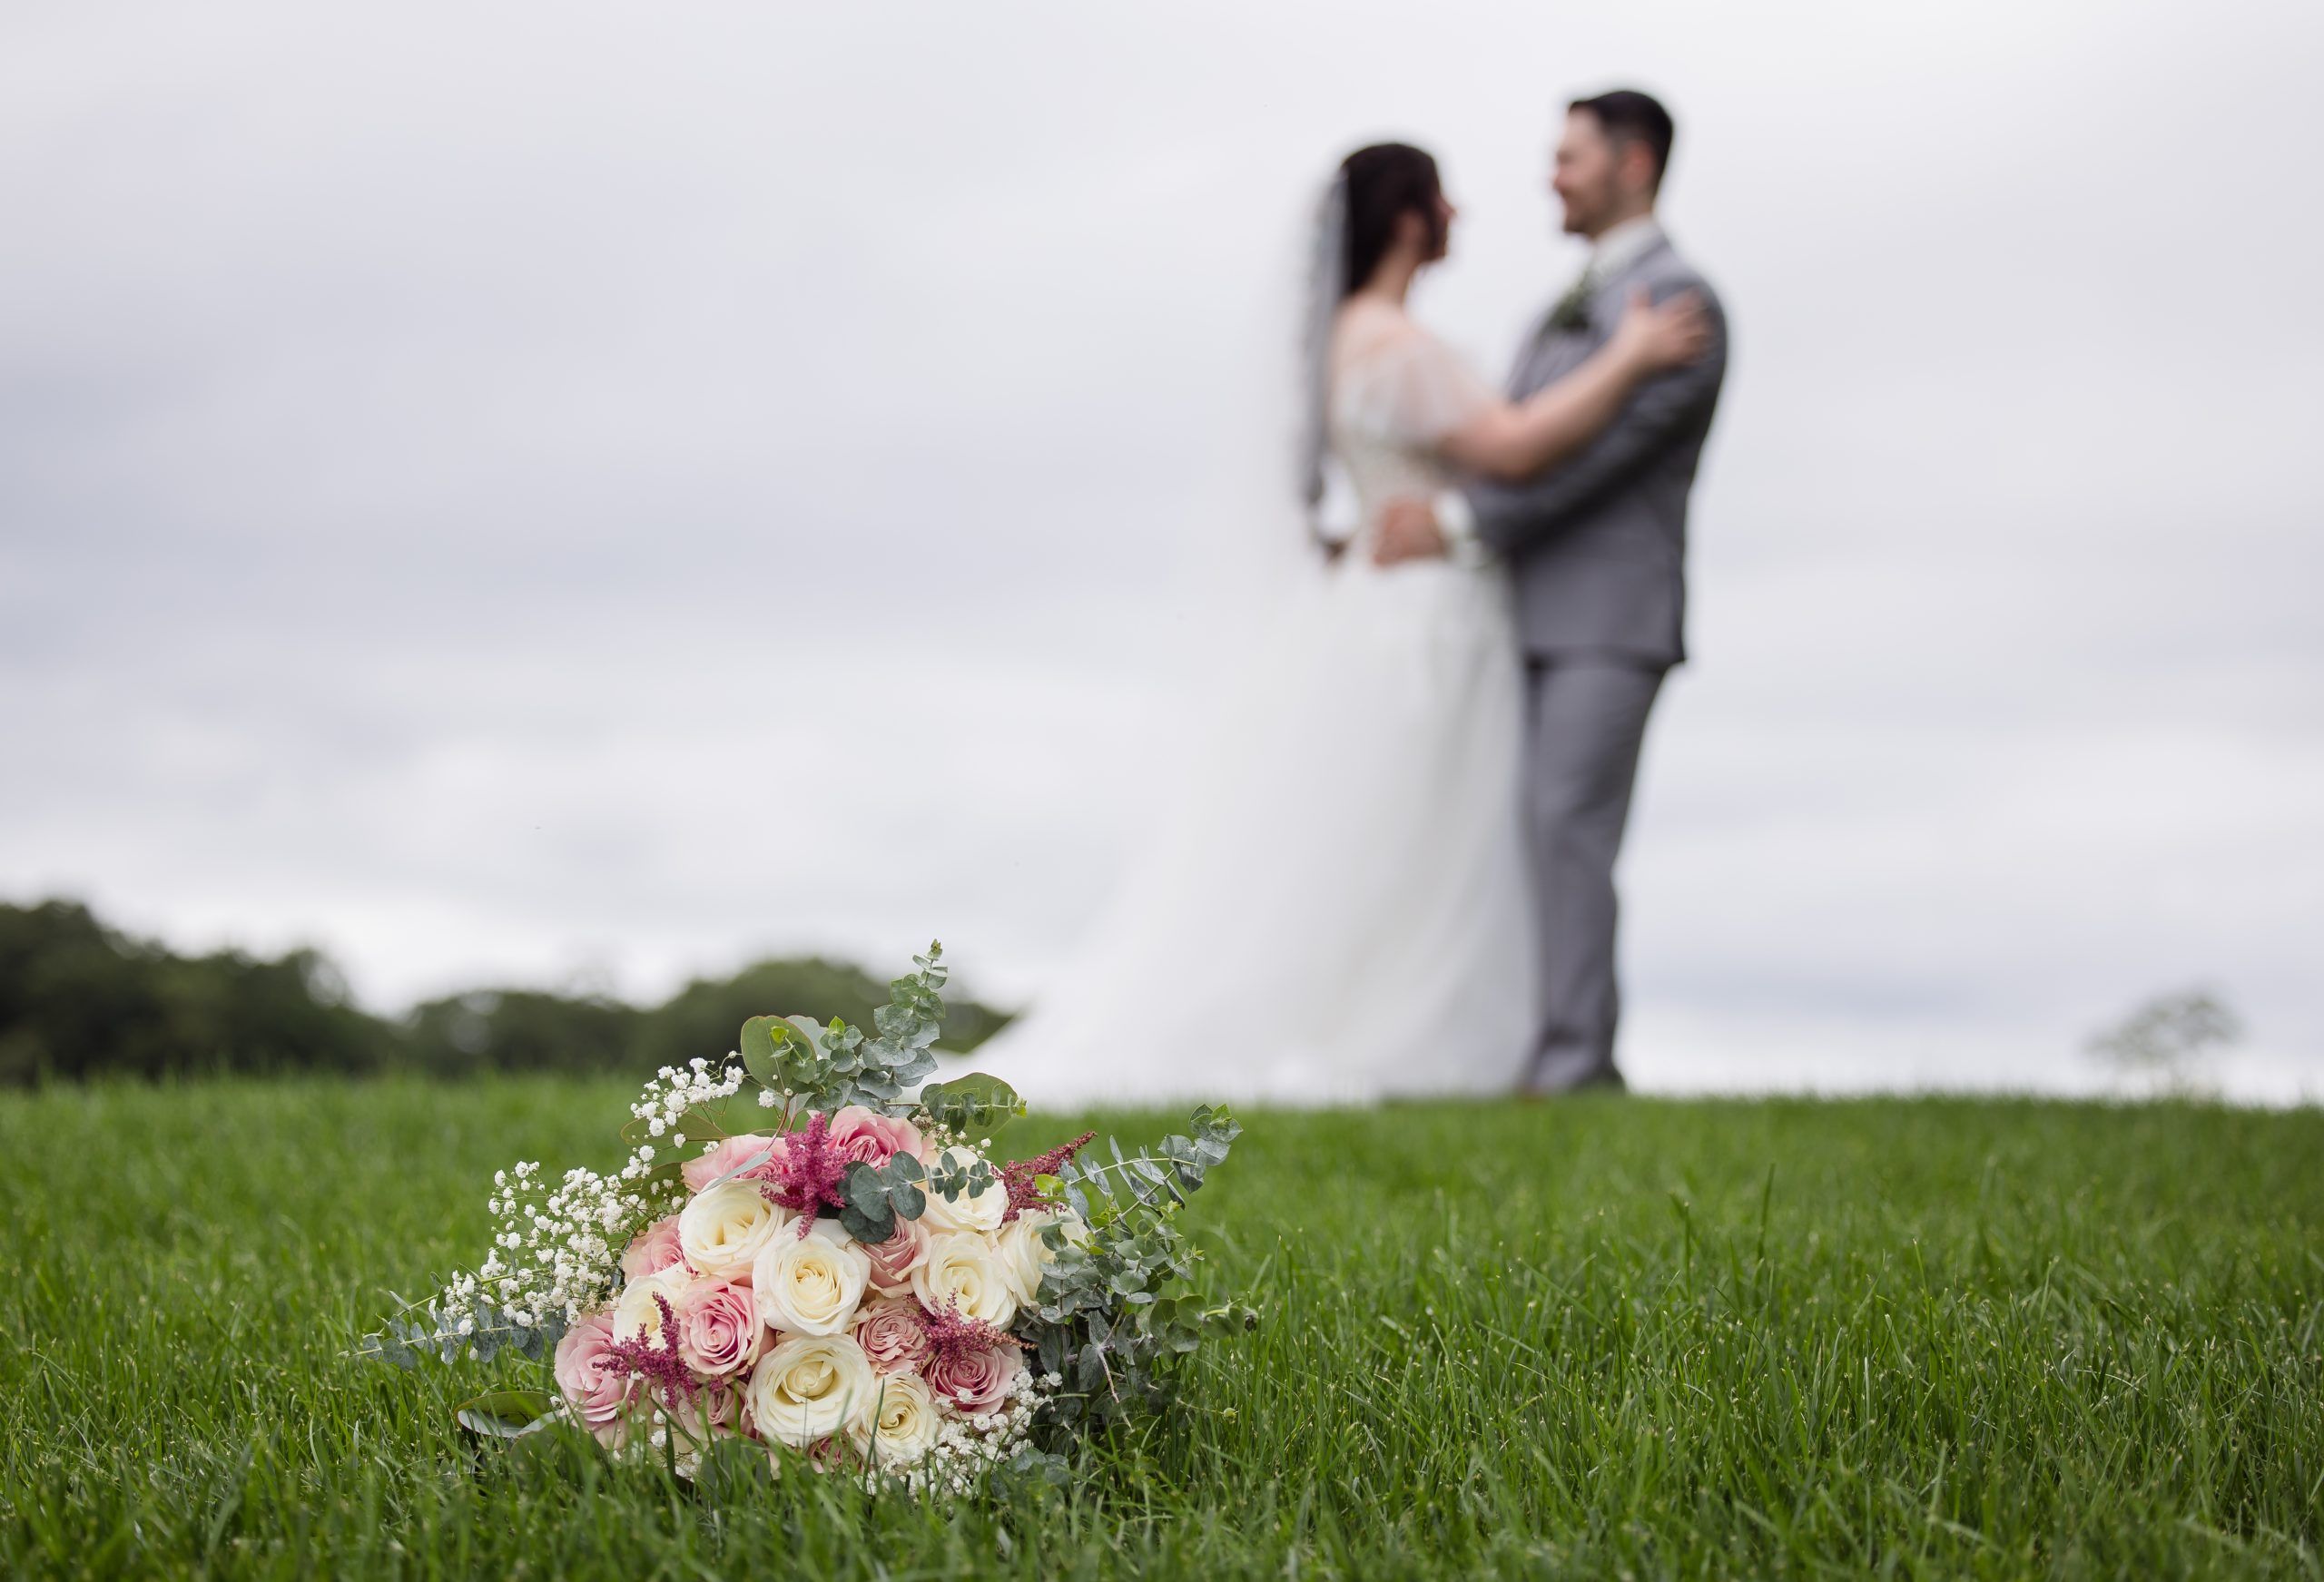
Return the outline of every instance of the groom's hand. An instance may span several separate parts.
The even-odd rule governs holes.
[[[1441,558],[1447,553],[1448,544],[1431,506],[1425,500],[1396,499],[1386,503],[1372,552],[1374,565],[1384,567],[1415,559]]]

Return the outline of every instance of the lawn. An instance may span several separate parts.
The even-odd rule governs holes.
[[[867,1498],[831,1479],[792,1478],[717,1509],[646,1469],[606,1467],[568,1449],[471,1447],[449,1410],[485,1377],[473,1370],[404,1374],[341,1356],[389,1302],[480,1250],[488,1174],[513,1158],[608,1164],[625,1086],[503,1079],[469,1085],[230,1082],[0,1095],[0,1194],[8,1248],[0,1291],[0,1573],[884,1577],[1969,1575],[2324,1577],[2324,1114],[1964,1101],[1679,1102],[1607,1098],[1529,1106],[1413,1105],[1364,1114],[1252,1115],[1236,1155],[1191,1208],[1215,1284],[1258,1304],[1262,1328],[1204,1353],[1180,1409],[1091,1452],[1074,1497],[1028,1491],[950,1508]],[[1066,1129],[1028,1122],[1002,1140],[1027,1153]]]

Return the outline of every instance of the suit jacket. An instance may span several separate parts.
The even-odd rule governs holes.
[[[1480,537],[1510,563],[1516,584],[1521,636],[1529,653],[1547,657],[1581,653],[1617,654],[1659,666],[1684,660],[1685,555],[1689,496],[1717,405],[1728,359],[1727,323],[1716,294],[1664,240],[1657,240],[1644,253],[1596,287],[1582,327],[1560,329],[1547,318],[1520,356],[1509,387],[1512,398],[1523,399],[1579,366],[1610,337],[1635,285],[1644,283],[1657,302],[1680,290],[1695,290],[1709,310],[1713,342],[1702,359],[1642,383],[1610,425],[1583,449],[1553,469],[1520,483],[1475,482],[1466,487]]]

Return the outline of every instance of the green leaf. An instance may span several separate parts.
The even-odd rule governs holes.
[[[861,1161],[849,1163],[843,1174],[841,1188],[843,1199],[868,1214],[877,1214],[886,1206],[887,1188],[876,1167]]]
[[[517,1439],[546,1427],[556,1404],[555,1397],[544,1390],[501,1390],[477,1397],[457,1408],[456,1418],[460,1426],[481,1436],[504,1439]]]
[[[750,1018],[742,1027],[739,1048],[745,1069],[753,1078],[763,1085],[773,1086],[778,1042],[788,1038],[791,1031],[779,1017],[763,1016]]]
[[[771,1087],[813,1101],[828,1080],[832,1060],[830,1046],[832,1034],[844,1029],[835,1022],[832,1029],[824,1029],[809,1017],[795,1016],[781,1018],[768,1029],[774,1043]]]
[[[1216,1333],[1227,1334],[1255,1331],[1258,1326],[1261,1317],[1256,1309],[1240,1303],[1231,1303],[1201,1313],[1201,1322],[1206,1328]]]
[[[891,1239],[895,1233],[894,1215],[883,1200],[877,1214],[868,1212],[852,1201],[842,1208],[838,1216],[842,1227],[859,1243],[875,1245]]]
[[[986,1073],[970,1073],[944,1082],[931,1084],[921,1089],[918,1103],[938,1125],[960,1132],[979,1132],[997,1127],[1025,1113],[1025,1103],[1009,1084]]]
[[[891,1187],[876,1166],[859,1161],[849,1164],[840,1186],[844,1202],[840,1214],[841,1225],[860,1242],[874,1243],[887,1241],[895,1234],[895,1212],[890,1202]]]

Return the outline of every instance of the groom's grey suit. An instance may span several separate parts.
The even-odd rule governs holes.
[[[1585,312],[1551,312],[1521,353],[1509,388],[1521,400],[1573,370],[1609,338],[1635,287],[1644,284],[1658,301],[1683,290],[1697,292],[1709,310],[1714,342],[1702,359],[1642,384],[1609,428],[1557,468],[1519,484],[1478,483],[1465,489],[1479,536],[1502,555],[1513,571],[1528,670],[1529,761],[1527,801],[1541,933],[1543,1010],[1527,1086],[1551,1091],[1616,1076],[1612,1050],[1620,1007],[1613,952],[1618,908],[1612,873],[1629,810],[1647,717],[1667,669],[1683,660],[1687,499],[1720,393],[1727,359],[1727,321],[1709,286],[1659,237],[1635,258],[1591,284]]]

